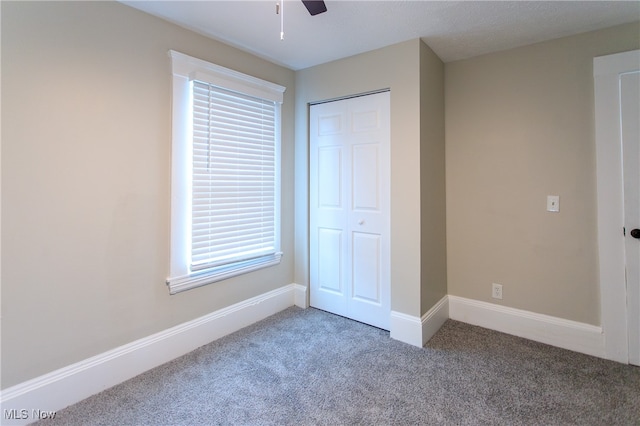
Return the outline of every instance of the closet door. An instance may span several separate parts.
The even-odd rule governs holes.
[[[388,330],[390,321],[390,228],[389,224],[390,170],[390,96],[389,91],[370,95],[313,105],[310,110],[310,296],[311,306]]]

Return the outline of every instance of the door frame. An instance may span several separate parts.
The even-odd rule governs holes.
[[[604,342],[604,358],[624,363],[629,363],[629,355],[627,315],[625,266],[624,205],[622,162],[622,144],[610,141],[620,141],[619,107],[620,103],[618,87],[619,74],[639,69],[640,61],[640,50],[626,52],[593,58],[594,86],[597,190],[597,211],[600,297],[601,309],[601,320]]]

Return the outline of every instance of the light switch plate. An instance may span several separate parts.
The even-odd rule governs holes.
[[[555,195],[548,195],[547,198],[547,211],[552,212],[559,212],[559,196]]]

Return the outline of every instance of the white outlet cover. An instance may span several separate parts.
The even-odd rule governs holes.
[[[548,195],[547,198],[547,211],[552,212],[558,212],[560,211],[559,202],[559,196],[555,195]]]
[[[502,299],[502,286],[501,284],[493,283],[492,286],[492,297],[496,299]]]

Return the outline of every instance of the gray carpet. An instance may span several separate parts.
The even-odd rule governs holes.
[[[184,356],[58,412],[54,420],[42,421],[43,425],[349,425],[467,424],[498,425],[640,425],[640,368],[615,363],[449,320],[424,348],[417,348],[390,339],[388,332],[314,309],[290,308],[263,321],[198,349]]]

